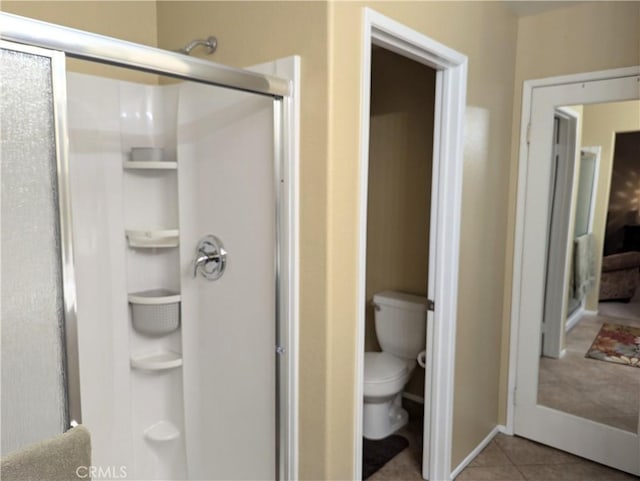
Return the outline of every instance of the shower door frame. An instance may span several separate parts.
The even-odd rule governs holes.
[[[276,366],[276,411],[275,415],[276,431],[275,454],[276,480],[298,479],[298,331],[299,275],[296,261],[299,251],[298,208],[299,204],[298,160],[299,156],[299,59],[295,61],[293,80],[243,70],[169,51],[6,13],[0,12],[0,39],[8,42],[17,49],[35,47],[46,50],[52,59],[52,74],[57,96],[55,100],[57,155],[60,196],[60,212],[64,277],[67,389],[70,423],[81,422],[81,409],[74,270],[72,249],[70,200],[68,186],[68,138],[66,126],[66,77],[65,57],[97,62],[206,84],[271,97],[273,101],[274,123],[274,186],[276,197],[276,293],[274,362]]]

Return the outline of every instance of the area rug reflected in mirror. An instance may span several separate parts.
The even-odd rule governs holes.
[[[640,327],[634,327],[610,323],[604,323],[593,343],[587,352],[586,357],[604,361],[636,367],[640,367]]]
[[[395,434],[380,440],[373,440],[363,439],[363,460],[362,479],[365,480],[371,476],[381,468],[394,457],[406,448],[409,444],[408,440],[402,436]]]

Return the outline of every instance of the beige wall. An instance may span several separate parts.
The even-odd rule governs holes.
[[[513,105],[513,121],[511,157],[509,180],[508,218],[505,271],[504,320],[502,336],[502,360],[500,374],[500,423],[506,422],[507,400],[507,385],[510,331],[511,290],[513,262],[513,247],[515,228],[515,216],[522,96],[522,88],[524,80],[631,66],[640,64],[640,2],[608,2],[586,2],[536,15],[520,18],[518,24],[518,34]]]
[[[1,0],[0,10],[10,13],[96,33],[151,46],[157,46],[157,26],[156,3],[151,1],[25,1]],[[68,59],[69,69],[77,72],[146,83],[156,83],[156,77],[145,73],[126,70],[91,62]]]
[[[640,130],[640,101],[625,102],[585,105],[583,109],[582,146],[602,146],[597,190],[596,195],[596,208],[594,214],[594,226],[593,230],[596,241],[596,272],[600,273],[602,262],[602,256],[610,193],[613,164],[615,133],[629,131]],[[586,301],[586,310],[598,311],[598,297],[600,276],[597,276],[597,282]]]
[[[361,46],[361,19],[363,3],[161,2],[158,6],[160,47],[173,48],[196,36],[214,33],[221,39],[216,61],[242,66],[296,53],[302,55],[302,168],[301,269],[302,273],[301,332],[301,418],[300,471],[302,479],[351,479],[353,471],[353,431],[356,340],[356,282],[357,268],[359,93]],[[458,464],[497,423],[500,331],[502,326],[504,248],[510,133],[511,120],[516,27],[516,17],[497,3],[469,2],[373,2],[370,6],[470,56],[468,103],[475,107],[484,129],[469,137],[464,173],[462,279],[460,299],[454,440],[454,464]]]
[[[517,23],[513,14],[495,2],[281,2],[157,2],[157,32],[144,13],[130,11],[130,2],[97,4],[86,2],[3,6],[8,11],[145,43],[157,42],[161,48],[175,49],[195,37],[216,34],[221,42],[213,60],[241,67],[293,54],[302,56],[301,211],[301,339],[300,472],[303,479],[351,479],[353,471],[353,431],[356,340],[356,280],[357,268],[359,93],[362,7],[367,5],[469,56],[468,121],[479,129],[468,132],[465,152],[462,245],[455,390],[453,465],[457,465],[496,424],[498,412],[498,378],[502,321],[504,263],[513,82]],[[153,2],[136,7],[153,9]]]
[[[200,2],[2,2],[2,10],[174,50],[193,38],[215,33],[221,42],[213,60],[241,67],[293,54],[302,56],[301,211],[301,341],[300,470],[302,479],[350,479],[353,471],[353,420],[356,342],[356,289],[357,269],[359,93],[362,8],[365,4],[469,56],[467,125],[475,127],[467,131],[464,163],[461,262],[454,411],[453,466],[457,465],[497,423],[505,421],[511,282],[518,141],[522,80],[533,78],[640,64],[640,4],[636,2],[591,2],[518,20],[498,2]]]
[[[383,49],[374,49],[372,53],[371,94],[371,108],[367,232],[366,299],[366,316],[365,351],[380,351],[375,332],[374,311],[371,303],[374,294],[386,290],[401,291],[423,296],[427,294],[431,180],[435,94],[435,70]],[[418,396],[424,396],[424,369],[417,366],[406,390]]]

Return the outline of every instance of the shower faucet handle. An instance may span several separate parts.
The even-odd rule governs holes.
[[[193,265],[193,277],[195,278],[199,271],[202,276],[208,280],[216,280],[222,276],[226,267],[227,259],[227,253],[221,241],[216,236],[208,235],[200,240],[196,248],[196,256]]]

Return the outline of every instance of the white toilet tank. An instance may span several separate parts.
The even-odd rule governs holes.
[[[408,360],[415,359],[420,352],[425,349],[427,298],[399,292],[385,291],[374,295],[373,299],[375,314],[375,326],[377,339],[383,351]]]

